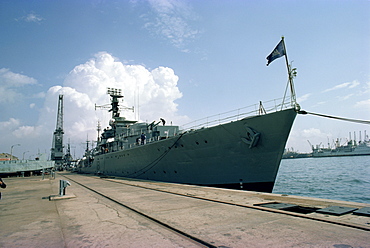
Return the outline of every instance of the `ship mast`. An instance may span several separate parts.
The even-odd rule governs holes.
[[[97,128],[98,135],[97,136],[97,142],[99,145],[100,140],[100,136],[101,128],[100,121],[98,121]]]
[[[111,102],[111,104],[112,108],[108,111],[111,112],[112,112],[112,118],[119,117],[120,113],[119,106],[119,98],[123,98],[123,96],[121,92],[121,89],[109,88],[107,90],[107,94],[111,96],[112,97]]]
[[[284,36],[282,36],[282,42],[284,47],[285,55],[285,59],[288,72],[289,83],[291,92],[291,98],[292,104],[293,106],[297,106],[295,89],[294,86],[293,78],[296,77],[297,73],[296,68],[292,68],[292,66],[293,65],[289,64],[288,59],[287,50],[285,46]]]
[[[265,58],[268,60],[267,65],[268,66],[271,62],[280,57],[285,56],[285,59],[288,72],[288,81],[287,88],[289,83],[291,94],[291,105],[297,109],[295,110],[300,110],[300,107],[296,100],[296,96],[295,92],[293,79],[296,77],[297,73],[296,68],[292,68],[292,66],[288,61],[287,50],[285,45],[284,36],[282,36],[281,40],[272,52]],[[285,95],[284,94],[283,104],[285,99]],[[287,89],[284,93],[286,94]]]
[[[134,111],[134,107],[128,108],[130,107],[124,107],[119,105],[119,99],[122,98],[123,98],[122,91],[121,89],[111,88],[107,88],[107,94],[111,96],[111,104],[100,105],[100,106],[95,104],[95,110],[99,108],[104,109],[110,108],[108,112],[112,112],[112,119],[120,119],[120,110],[124,109],[125,110],[130,110]],[[111,105],[111,107],[108,106]],[[100,131],[99,129],[98,132]]]
[[[123,107],[119,105],[120,98],[123,98],[122,91],[121,89],[111,88],[107,88],[107,94],[110,95],[111,99],[111,103],[109,104],[101,105],[99,106],[95,104],[95,110],[98,108],[105,109],[109,109],[108,113],[109,112],[112,112],[112,119],[109,123],[109,125],[113,128],[110,130],[106,130],[105,128],[102,134],[102,137],[99,137],[100,132],[101,130],[100,123],[98,123],[98,145],[103,139],[114,138],[117,126],[118,125],[124,125],[136,123],[136,121],[130,121],[123,117],[120,117],[120,110],[124,109],[125,110],[130,110],[134,111],[134,107],[131,108],[127,107]]]

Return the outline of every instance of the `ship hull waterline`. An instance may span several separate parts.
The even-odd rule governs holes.
[[[236,121],[208,128],[199,129],[166,139],[128,149],[97,155],[89,166],[80,168],[81,173],[98,173],[104,175],[158,181],[217,187],[239,189],[264,192],[272,192],[286,143],[297,112],[293,109],[287,109],[281,111],[249,117]],[[259,134],[259,139],[252,146],[245,140],[251,140],[248,133],[251,129]]]

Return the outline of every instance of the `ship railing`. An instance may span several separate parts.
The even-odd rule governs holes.
[[[215,126],[239,120],[248,117],[267,114],[268,113],[277,112],[285,109],[292,108],[292,104],[290,100],[286,98],[284,102],[282,97],[274,100],[267,101],[262,103],[262,102],[233,110],[210,116],[187,123],[181,126],[182,132]]]

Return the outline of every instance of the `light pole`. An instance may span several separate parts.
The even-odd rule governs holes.
[[[20,146],[20,144],[14,144],[16,145],[12,145],[11,148],[11,155],[10,153],[11,157],[10,155],[10,160],[12,160],[12,155],[13,147],[16,146]]]
[[[22,160],[24,160],[24,157],[25,153],[29,152],[30,151],[25,151],[24,153],[23,151],[23,156]]]

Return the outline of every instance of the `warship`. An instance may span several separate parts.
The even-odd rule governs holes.
[[[78,168],[79,172],[147,180],[248,190],[266,192],[272,192],[286,143],[295,118],[300,111],[300,107],[296,101],[293,79],[296,75],[296,69],[289,65],[283,36],[279,43],[267,58],[269,64],[276,59],[285,56],[289,79],[284,97],[278,100],[253,105],[249,108],[245,108],[219,115],[205,118],[193,125],[186,127],[167,125],[163,119],[149,123],[137,122],[120,116],[119,100],[123,97],[120,89],[108,88],[107,94],[111,96],[111,105],[112,119],[109,123],[110,127],[104,130],[95,147],[91,150],[86,151],[84,158],[79,162]],[[285,94],[290,84],[290,98]]]
[[[98,140],[96,147],[87,151],[78,164],[78,172],[83,173],[92,173],[102,175],[178,183],[268,192],[272,192],[287,139],[298,110],[299,105],[292,101],[286,102],[270,101],[268,109],[261,103],[249,107],[254,108],[249,113],[246,107],[242,112],[226,117],[217,117],[214,124],[209,118],[204,118],[205,122],[182,130],[179,126],[167,125],[163,119],[157,122],[146,123],[129,120],[120,116],[119,100],[123,97],[121,90],[108,88],[107,94],[111,96],[111,106],[112,118],[109,123],[110,127],[104,130]]]

